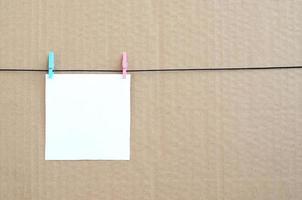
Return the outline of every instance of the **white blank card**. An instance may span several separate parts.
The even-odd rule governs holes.
[[[121,74],[55,74],[52,80],[46,74],[46,133],[45,160],[130,160],[130,74],[124,80]]]

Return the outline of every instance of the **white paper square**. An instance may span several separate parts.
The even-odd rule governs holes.
[[[121,74],[55,74],[52,80],[46,74],[46,131],[45,160],[130,160],[130,74],[124,80]]]

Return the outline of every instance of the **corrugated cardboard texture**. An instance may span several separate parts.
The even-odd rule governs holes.
[[[46,69],[46,57],[49,50],[54,50],[57,58],[56,69],[120,69],[120,53],[126,50],[129,54],[130,69],[189,67],[229,67],[285,65],[296,65],[302,63],[302,0],[284,0],[280,1],[272,0],[227,0],[223,1],[179,0],[147,0],[125,1],[121,0],[87,1],[79,1],[57,0],[47,1],[33,0],[29,1],[21,0],[1,0],[0,5],[0,68],[25,68]]]
[[[277,200],[302,200],[302,70],[295,69],[286,70],[191,72],[163,72],[133,73],[132,88],[131,161],[44,161],[45,129],[44,72],[0,72],[0,199],[11,200],[67,200],[97,199],[126,200],[206,199],[213,200]],[[120,69],[120,52],[128,51],[130,69],[213,67],[241,67],[302,65],[302,1],[286,0],[241,1],[237,0],[220,1],[178,0],[161,1],[157,0],[123,1],[70,1],[64,0],[38,1],[2,0],[0,4],[0,68],[47,69],[47,52],[52,49],[56,55],[56,69]]]
[[[40,73],[0,73],[0,103],[1,107],[0,130],[0,170],[1,175],[0,190],[0,199],[73,199],[116,199],[135,200],[148,199],[152,200],[179,199],[260,199],[266,200],[293,199],[297,200],[302,198],[302,88],[302,70],[279,70],[274,71],[217,72],[177,73],[144,73],[132,75],[132,121],[131,144],[131,161],[44,161],[44,75]]]

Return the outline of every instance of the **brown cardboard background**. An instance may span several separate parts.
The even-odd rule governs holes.
[[[302,199],[302,88],[301,69],[284,70],[196,72],[173,72],[133,73],[132,92],[131,161],[44,161],[44,72],[0,72],[0,199],[134,199],[266,199]],[[65,0],[43,1],[34,0],[30,1],[2,0],[0,4],[0,68],[46,69],[48,50],[53,49],[56,55],[56,69],[119,69],[120,52],[126,50],[129,54],[130,69],[201,67],[237,67],[302,65],[302,1],[287,0],[241,1],[236,0],[222,1],[171,1],[148,0],[134,1],[70,1]]]
[[[1,172],[0,199],[300,199],[302,195],[302,134],[302,88],[301,70],[269,70],[267,71],[236,71],[228,72],[142,73],[133,75],[132,84],[132,121],[131,144],[131,161],[44,161],[44,75],[40,72],[0,72],[0,97],[1,113],[0,124]]]
[[[182,67],[218,67],[271,66],[302,65],[302,1],[296,0],[284,0],[280,1],[270,0],[230,0],[226,1],[194,0],[170,0],[166,1],[154,0],[124,1],[120,0],[90,1],[79,1],[57,0],[48,1],[30,0],[1,0],[0,5],[0,68],[25,68],[46,69],[46,58],[49,50],[54,50],[56,54],[56,69],[119,69],[120,53],[125,50],[130,54],[129,63],[131,69],[169,68]]]

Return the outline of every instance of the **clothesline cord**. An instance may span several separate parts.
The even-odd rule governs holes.
[[[129,69],[128,72],[134,72],[132,73],[141,72],[168,72],[189,71],[224,71],[255,70],[275,70],[298,69],[302,69],[302,66],[266,66],[262,67],[231,67],[211,68],[167,68],[159,69],[161,68],[147,69]],[[122,71],[120,70],[100,69],[58,69],[53,71],[58,72],[115,72],[117,73]],[[0,68],[0,71],[15,72],[46,72],[49,70],[45,69],[31,69],[11,68]]]

